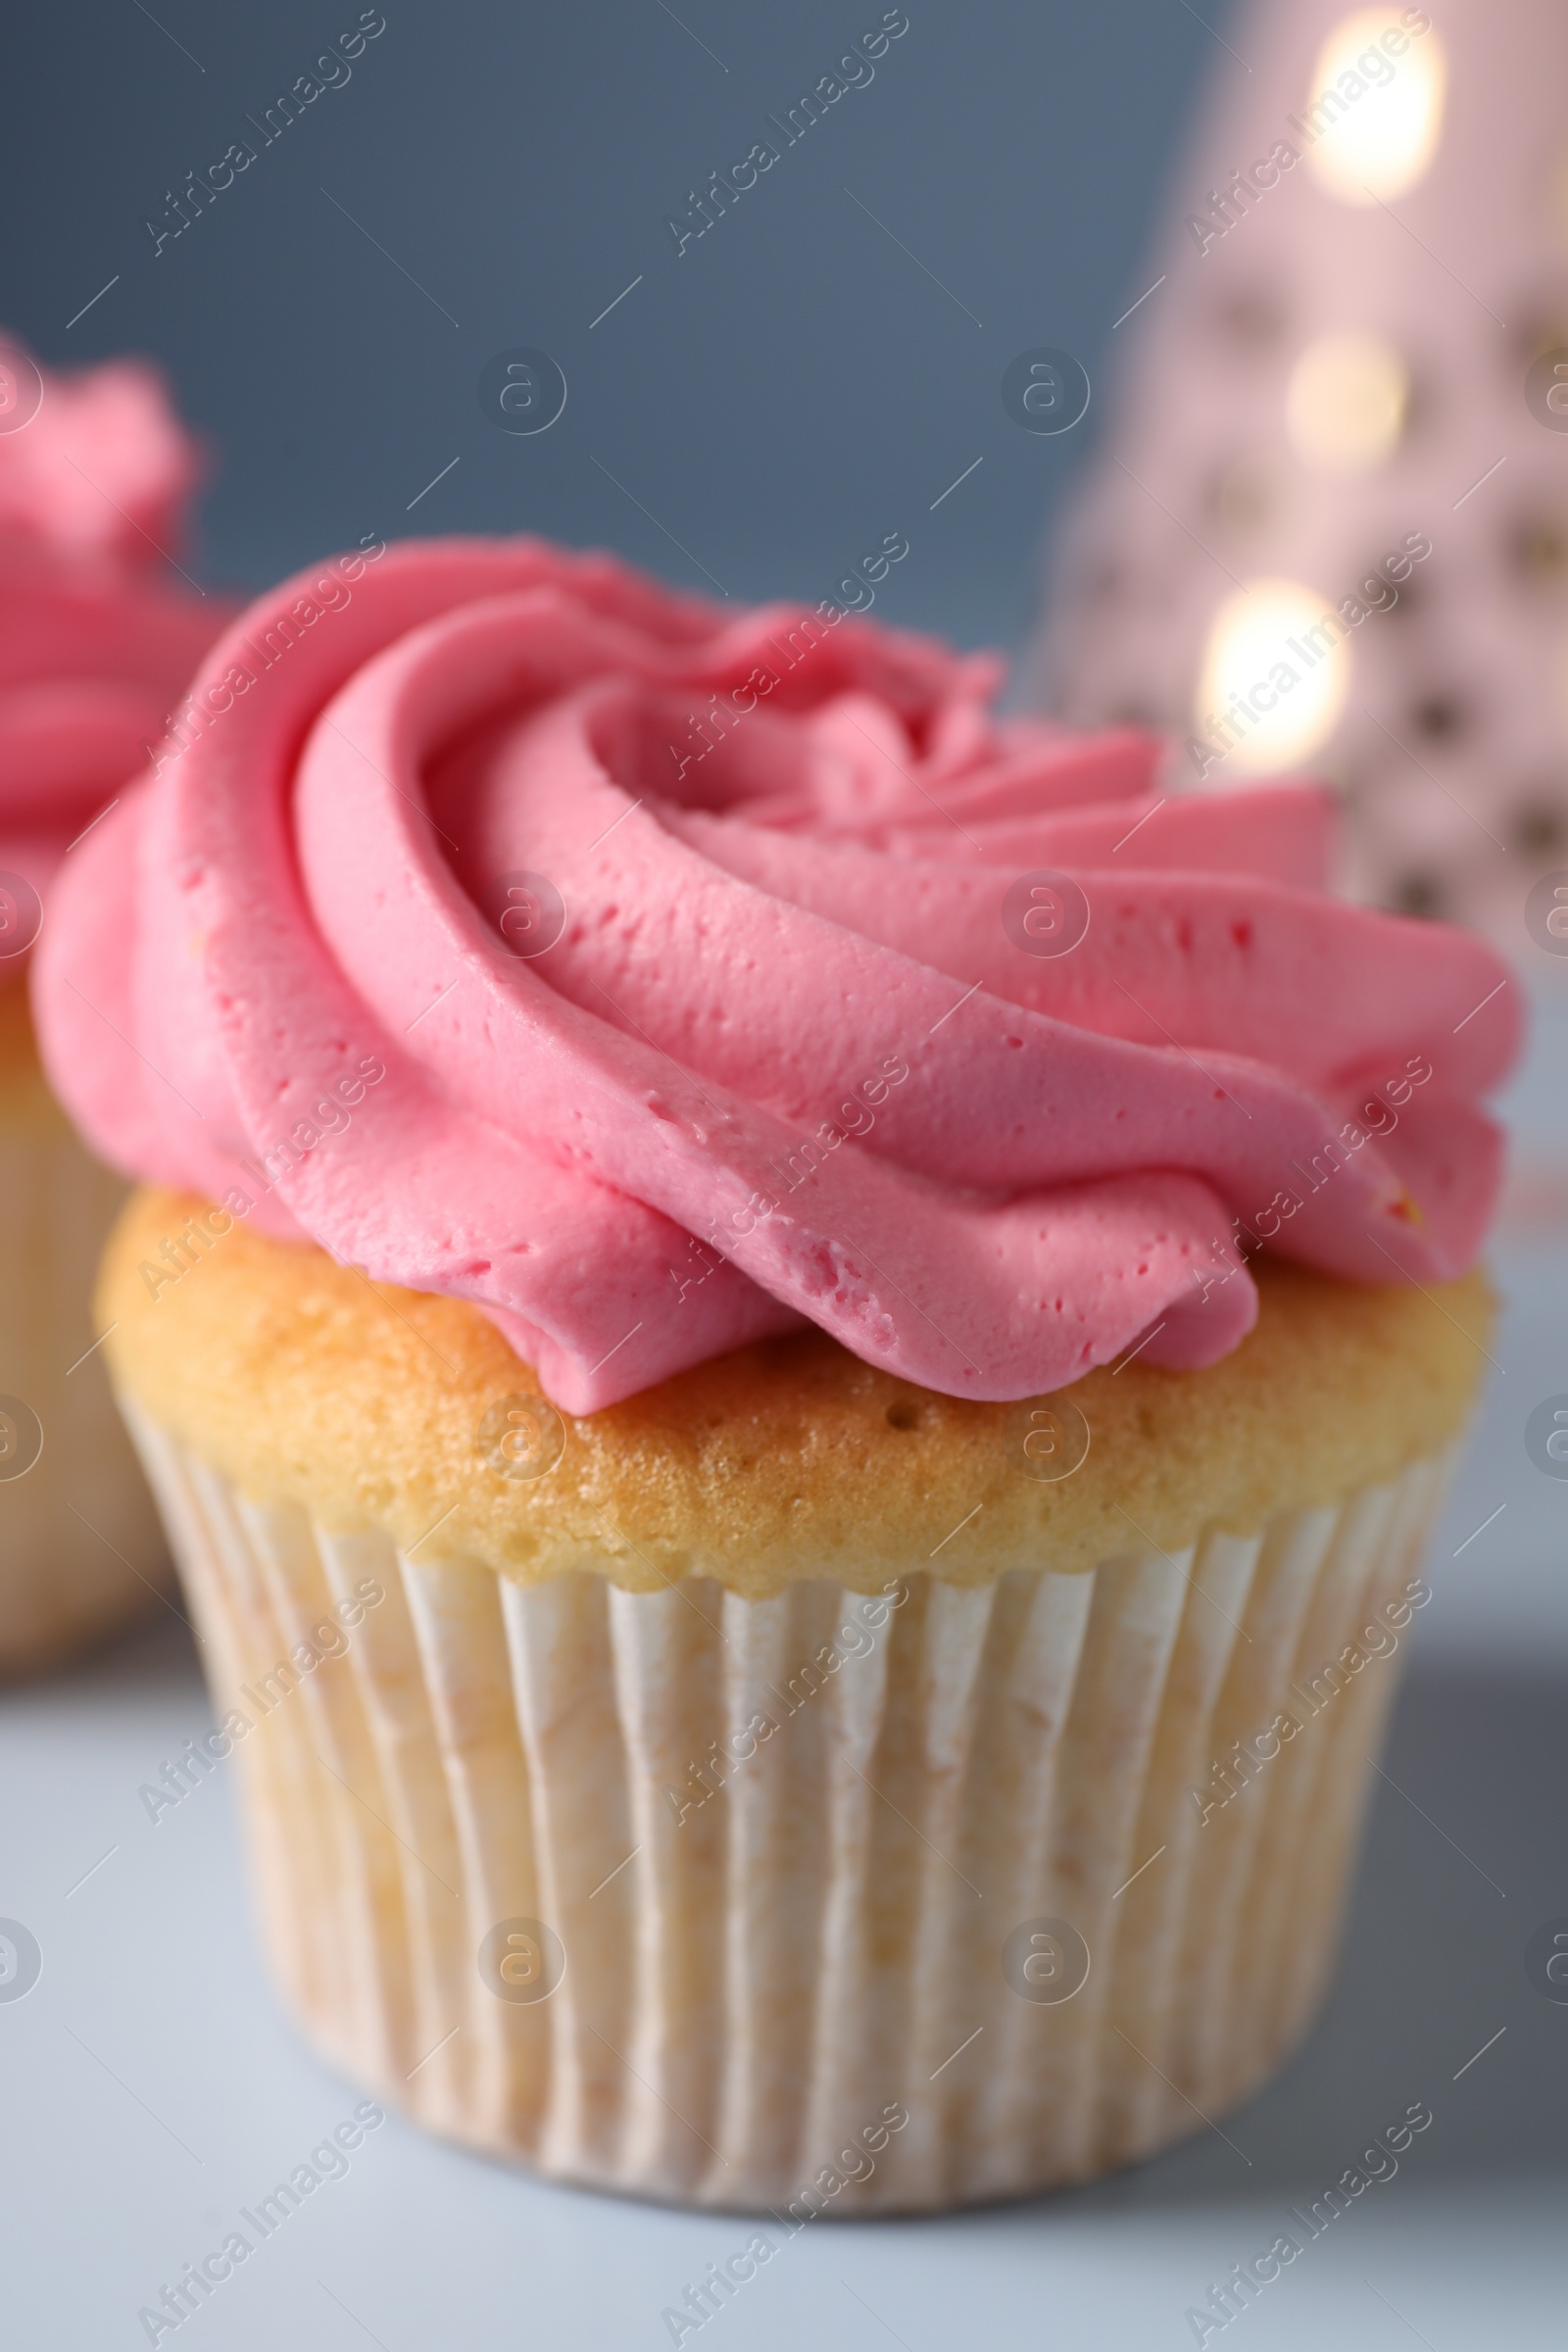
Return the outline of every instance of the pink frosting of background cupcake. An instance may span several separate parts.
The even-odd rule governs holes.
[[[166,583],[167,564],[183,539],[183,511],[201,469],[200,453],[179,424],[154,369],[123,360],[68,377],[40,371],[15,344],[0,336],[0,949],[20,955],[37,922],[37,908],[71,841],[145,760],[195,664],[233,610],[219,598]]]
[[[1200,1365],[1236,1345],[1256,1312],[1244,1255],[1260,1243],[1326,1272],[1369,1282],[1456,1276],[1477,1254],[1498,1183],[1498,1134],[1476,1105],[1516,1049],[1516,993],[1493,953],[1470,936],[1341,905],[1325,893],[1334,818],[1328,794],[1306,783],[1161,802],[1151,789],[1157,743],[1130,732],[1082,737],[991,714],[998,665],[827,608],[730,610],[667,592],[618,563],[522,540],[374,547],[301,575],[254,605],[210,654],[154,770],[71,857],[37,964],[39,1025],[53,1078],[91,1141],[129,1174],[201,1192],[277,1237],[310,1238],[377,1278],[478,1301],[569,1411],[591,1411],[740,1343],[812,1319],[867,1360],[946,1393],[997,1400],[1049,1392],[1142,1342],[1147,1361]]]

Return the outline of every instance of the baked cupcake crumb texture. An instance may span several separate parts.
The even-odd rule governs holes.
[[[920,1567],[947,1583],[977,1584],[1018,1567],[1076,1572],[1135,1551],[1182,1551],[1211,1526],[1250,1536],[1276,1514],[1339,1501],[1443,1450],[1462,1424],[1485,1363],[1493,1301],[1480,1273],[1438,1288],[1351,1286],[1267,1259],[1252,1266],[1262,1301],[1256,1329],[1213,1366],[1175,1372],[1135,1359],[1099,1369],[1047,1400],[981,1404],[918,1388],[866,1364],[816,1329],[762,1342],[709,1361],[584,1419],[559,1415],[487,1316],[464,1301],[378,1285],[315,1249],[271,1241],[187,1196],[145,1189],[127,1204],[103,1262],[97,1316],[116,1382],[157,1422],[261,1501],[297,1503],[329,1530],[379,1529],[422,1562],[481,1564],[525,1584],[580,1569],[634,1592],[700,1575],[754,1598],[812,1578],[869,1592]],[[1079,1453],[1087,1430],[1088,1453],[1067,1476],[1041,1476]]]

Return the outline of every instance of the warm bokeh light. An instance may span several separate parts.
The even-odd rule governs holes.
[[[1435,28],[1413,36],[1401,26],[1400,12],[1373,8],[1348,16],[1331,32],[1318,58],[1301,118],[1312,127],[1329,124],[1305,153],[1309,169],[1323,189],[1346,203],[1364,205],[1396,198],[1416,184],[1430,166],[1441,135],[1447,77],[1447,57]],[[1384,45],[1385,35],[1407,44],[1392,55]]]
[[[1287,423],[1293,450],[1303,463],[1325,473],[1348,476],[1368,473],[1385,461],[1398,441],[1408,408],[1410,379],[1399,352],[1382,336],[1345,330],[1318,337],[1302,352],[1292,373],[1287,396]]]
[[[1300,582],[1279,578],[1255,579],[1220,606],[1209,630],[1194,713],[1196,733],[1224,756],[1204,779],[1212,786],[1240,777],[1277,772],[1302,762],[1325,744],[1338,722],[1346,701],[1350,663],[1347,628],[1330,601]]]

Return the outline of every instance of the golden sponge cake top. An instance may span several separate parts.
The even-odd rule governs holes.
[[[317,1249],[273,1242],[193,1199],[146,1189],[133,1197],[107,1248],[96,1305],[115,1380],[149,1415],[256,1498],[295,1501],[330,1530],[379,1527],[422,1563],[474,1563],[523,1582],[588,1569],[633,1591],[702,1575],[752,1597],[814,1577],[869,1592],[917,1570],[967,1585],[1021,1566],[1075,1571],[1150,1545],[1177,1553],[1212,1524],[1250,1535],[1275,1513],[1339,1501],[1439,1450],[1461,1427],[1485,1363],[1493,1308],[1481,1274],[1440,1289],[1352,1287],[1266,1260],[1254,1268],[1262,1305],[1256,1329],[1231,1355],[1203,1371],[1172,1371],[1127,1359],[1032,1405],[978,1403],[923,1390],[869,1366],[815,1329],[746,1347],[582,1420],[558,1415],[497,1329],[470,1303],[374,1284]]]

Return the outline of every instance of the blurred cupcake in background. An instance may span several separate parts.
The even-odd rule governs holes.
[[[65,378],[42,370],[13,339],[0,335],[0,1675],[25,1672],[65,1656],[138,1613],[168,1575],[153,1510],[115,1413],[88,1316],[93,1263],[122,1188],[76,1141],[38,1065],[29,1012],[26,972],[59,868],[159,741],[194,666],[228,614],[224,604],[170,574],[200,460],[153,370],[136,362],[116,362]]]

